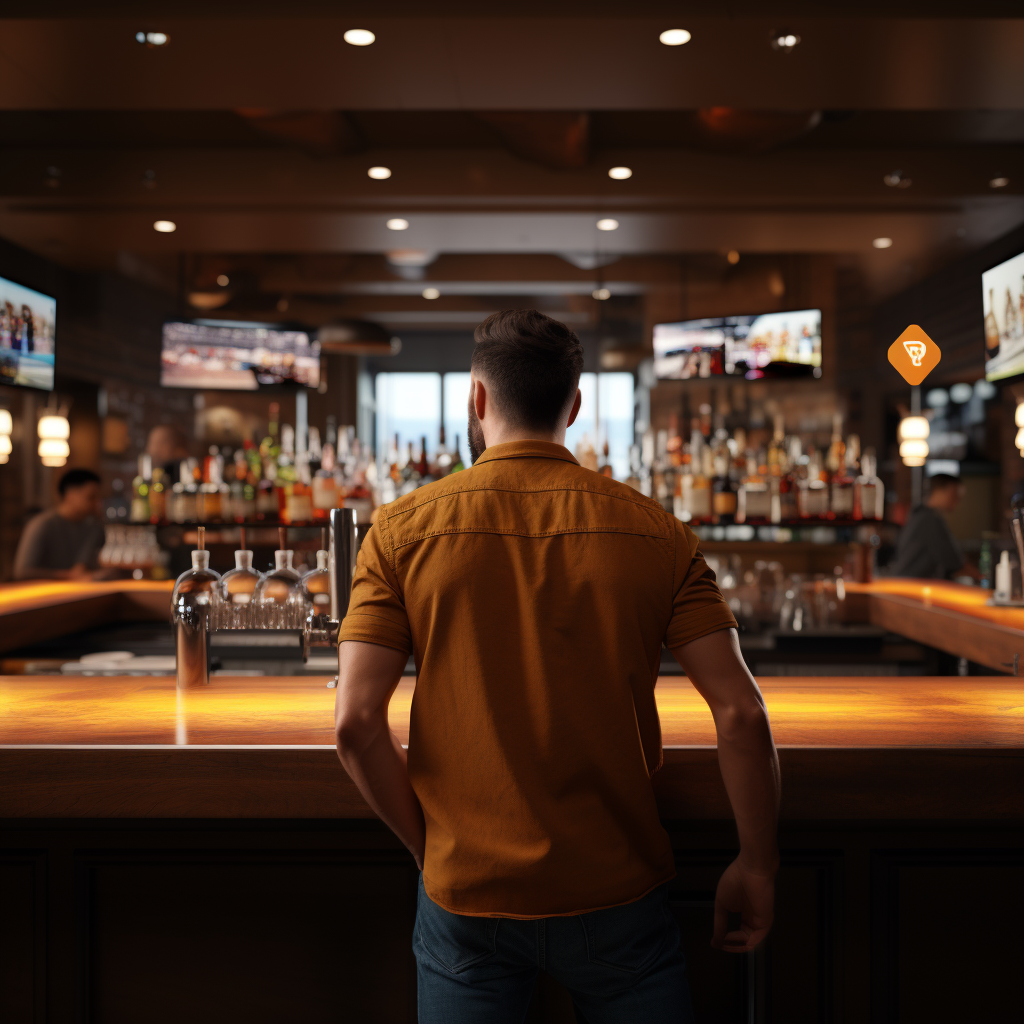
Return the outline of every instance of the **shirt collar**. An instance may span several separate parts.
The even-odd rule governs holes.
[[[499,444],[487,448],[476,461],[475,465],[497,460],[519,458],[544,458],[560,460],[580,465],[567,448],[561,445],[540,440],[527,439]]]

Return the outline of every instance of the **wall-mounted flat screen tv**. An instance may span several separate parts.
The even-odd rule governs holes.
[[[262,323],[197,319],[189,321],[168,321],[163,326],[161,369],[161,386],[217,390],[255,390],[266,386],[293,384],[314,388],[320,384],[320,346],[306,331]]]
[[[1024,374],[1024,252],[987,270],[982,276],[984,327],[986,358],[986,377],[990,382]]]
[[[653,336],[655,374],[660,379],[707,378],[721,375],[740,376],[750,379],[789,377],[821,376],[821,312],[818,308],[765,314],[705,319],[655,325]]]
[[[56,299],[0,277],[0,383],[49,390],[54,386]]]

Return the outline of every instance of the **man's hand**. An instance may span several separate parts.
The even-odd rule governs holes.
[[[755,947],[765,936],[772,923],[774,877],[778,864],[776,837],[780,792],[779,767],[764,700],[741,655],[735,628],[715,632],[672,650],[696,689],[706,699],[716,724],[720,770],[736,820],[740,843],[740,856],[725,872],[717,889],[713,946],[743,953]],[[743,924],[740,931],[727,931],[727,917],[731,911],[741,913]]]
[[[766,937],[773,920],[774,888],[774,872],[767,874],[755,873],[743,866],[738,857],[725,871],[718,884],[715,902],[713,948],[732,952],[750,952]],[[739,914],[742,920],[738,929],[728,931],[728,918],[730,914]]]
[[[387,711],[390,699],[401,678],[407,659],[406,653],[369,643],[346,641],[339,646],[339,682],[336,695],[335,728],[339,759],[372,809],[409,849],[418,867],[422,870],[425,844],[425,825],[422,811],[408,777],[406,752],[389,727]]]

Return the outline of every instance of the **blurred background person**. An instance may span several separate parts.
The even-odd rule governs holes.
[[[98,558],[105,541],[105,531],[100,515],[100,478],[93,470],[78,468],[65,472],[58,483],[59,502],[56,508],[39,513],[30,520],[22,533],[15,557],[13,574],[15,579],[61,579],[82,580],[100,578],[106,574],[98,568]]]

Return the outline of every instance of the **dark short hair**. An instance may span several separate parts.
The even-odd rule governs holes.
[[[62,498],[68,490],[80,487],[90,483],[100,483],[101,479],[98,474],[91,470],[84,468],[74,468],[64,473],[58,483],[58,492]]]
[[[945,489],[951,486],[958,486],[961,482],[960,478],[947,474],[934,474],[929,479],[929,493],[938,490]]]
[[[573,400],[583,367],[583,348],[576,334],[564,324],[533,309],[511,309],[492,314],[476,328],[472,368],[485,378],[500,412],[516,426],[536,430],[552,430]]]

